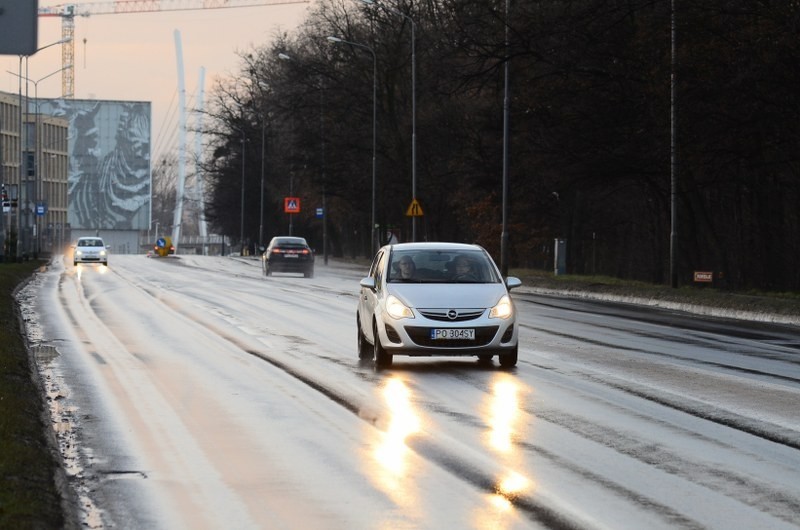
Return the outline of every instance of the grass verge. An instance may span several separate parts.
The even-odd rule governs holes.
[[[62,508],[62,499],[55,480],[59,462],[47,437],[50,427],[42,393],[36,380],[35,368],[27,352],[14,301],[14,290],[26,281],[42,264],[36,260],[19,263],[0,263],[0,449],[0,529],[40,529],[63,528],[65,524]]]
[[[735,292],[707,286],[684,285],[674,289],[666,285],[652,284],[601,276],[555,275],[550,272],[525,269],[510,270],[510,274],[519,277],[525,286],[555,291],[563,294],[578,293],[590,293],[617,296],[642,300],[653,300],[743,312],[790,317],[800,317],[800,292],[765,292],[761,291]]]

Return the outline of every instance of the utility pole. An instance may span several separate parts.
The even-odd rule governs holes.
[[[508,226],[508,194],[509,186],[508,182],[509,162],[509,108],[510,102],[509,97],[509,67],[510,57],[508,49],[509,47],[509,8],[510,0],[506,0],[505,5],[505,44],[504,85],[503,114],[502,187],[502,218],[501,241],[501,273],[504,277],[508,275],[509,268],[508,257],[509,253],[508,248],[509,241]]]
[[[670,284],[672,288],[678,288],[678,280],[677,259],[679,251],[678,246],[677,176],[677,150],[676,121],[677,113],[676,90],[676,34],[675,1],[671,1],[671,64],[670,87],[670,107],[671,141],[670,166],[671,176],[670,193],[671,213],[670,250]]]
[[[2,197],[0,197],[0,263],[5,262],[5,202],[7,198],[7,191],[5,185],[5,176],[3,154],[3,136],[0,134],[0,185],[2,185]],[[0,116],[0,130],[3,130],[2,116]]]
[[[3,263],[6,259],[6,199],[8,198],[6,195],[6,173],[3,164],[3,135],[0,133],[0,183],[3,187],[2,197],[0,197],[0,263]],[[0,115],[0,131],[3,131],[3,117]]]

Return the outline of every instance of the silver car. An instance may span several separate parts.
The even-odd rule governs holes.
[[[359,359],[374,359],[376,368],[391,367],[393,355],[426,356],[477,356],[480,361],[488,362],[497,354],[501,367],[514,367],[518,359],[518,328],[515,324],[516,309],[508,291],[521,285],[519,278],[509,277],[504,281],[499,270],[489,254],[481,246],[455,243],[406,243],[383,246],[373,259],[368,276],[360,281],[360,296],[356,315]]]
[[[73,261],[74,267],[81,263],[99,263],[105,266],[108,266],[108,258],[107,247],[100,237],[80,237],[74,246]]]

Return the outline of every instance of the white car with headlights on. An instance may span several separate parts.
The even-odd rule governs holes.
[[[101,237],[80,237],[74,246],[73,257],[73,263],[75,267],[80,263],[99,263],[105,266],[108,266],[108,255],[107,248]]]
[[[386,245],[375,254],[368,276],[360,281],[360,294],[356,316],[359,359],[374,359],[376,369],[391,366],[394,355],[421,356],[474,356],[487,363],[497,354],[501,367],[509,368],[516,365],[518,358],[518,329],[516,325],[516,310],[509,291],[522,283],[515,276],[503,279],[497,266],[486,250],[479,246],[457,243],[436,243],[427,242]]]

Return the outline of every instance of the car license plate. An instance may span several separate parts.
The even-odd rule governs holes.
[[[439,340],[443,339],[448,340],[475,340],[475,329],[450,329],[452,328],[440,329],[435,328],[431,330],[431,339],[435,340]]]
[[[288,253],[284,255],[286,256],[284,257],[289,258],[297,259],[299,256],[298,254],[294,253]]]

